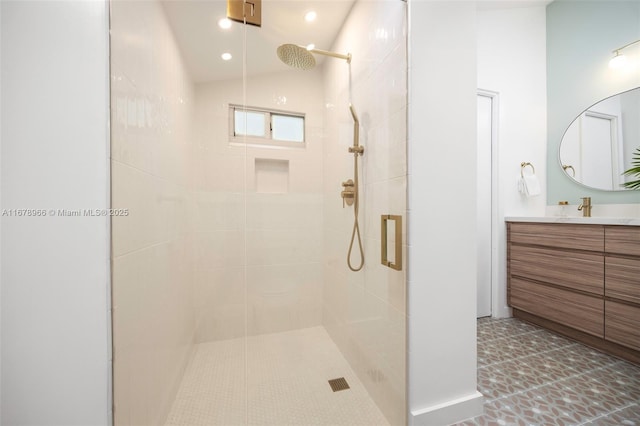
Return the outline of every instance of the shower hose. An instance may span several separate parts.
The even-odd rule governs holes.
[[[359,122],[354,107],[350,104],[350,108],[354,122],[354,142],[353,149],[349,149],[354,155],[354,224],[347,256],[347,262],[349,269],[355,272],[360,271],[364,265],[364,254],[359,226],[359,183],[358,160],[358,156],[364,152],[364,148],[359,146]],[[356,267],[353,266],[351,262],[351,256],[356,236],[357,238],[360,254],[360,264]]]
[[[354,223],[347,258],[348,267],[355,272],[360,271],[364,265],[364,255],[361,237],[359,227],[358,213],[359,209],[359,200],[358,177],[358,153],[354,153],[354,185],[355,189],[354,204]],[[356,237],[357,237],[361,260],[359,266],[354,267],[351,262],[351,255]]]

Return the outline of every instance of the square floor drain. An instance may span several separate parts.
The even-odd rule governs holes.
[[[349,385],[344,377],[333,379],[332,379],[328,381],[330,385],[333,392],[341,391],[342,390],[350,389]]]

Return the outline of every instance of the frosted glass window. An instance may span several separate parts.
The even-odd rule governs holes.
[[[266,114],[261,112],[244,111],[240,110],[235,110],[235,121],[234,119],[235,127],[235,135],[241,135],[262,137],[266,137]]]
[[[274,110],[236,105],[229,105],[229,123],[230,145],[248,145],[277,148],[305,148],[305,115],[302,113]]]
[[[298,142],[304,142],[304,121],[303,117],[272,114],[272,138],[275,140]]]

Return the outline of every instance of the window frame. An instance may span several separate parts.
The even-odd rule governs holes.
[[[266,148],[295,148],[302,149],[306,148],[307,139],[306,136],[306,114],[296,112],[240,105],[236,104],[229,104],[229,141],[230,145],[243,146],[252,146]],[[265,136],[236,135],[235,130],[235,111],[257,113],[265,114]],[[273,139],[273,116],[293,117],[302,119],[302,141],[292,141]]]

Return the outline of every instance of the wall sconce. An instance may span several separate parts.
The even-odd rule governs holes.
[[[625,65],[627,59],[625,55],[620,53],[621,50],[625,49],[630,46],[640,42],[640,40],[636,40],[621,47],[617,49],[613,50],[614,57],[610,60],[609,65],[610,68],[620,68]]]

